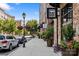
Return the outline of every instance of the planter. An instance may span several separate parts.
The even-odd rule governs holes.
[[[62,52],[62,56],[78,56],[78,49],[63,49]]]
[[[47,39],[47,45],[48,47],[52,47],[53,43],[53,39]]]

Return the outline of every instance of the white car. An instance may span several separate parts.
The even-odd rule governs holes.
[[[14,46],[15,47],[20,45],[18,45],[18,40],[16,40],[16,38],[14,36],[10,35],[0,35],[0,49],[7,49],[12,50]]]

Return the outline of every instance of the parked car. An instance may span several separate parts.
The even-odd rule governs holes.
[[[13,36],[11,35],[0,35],[0,49],[5,49],[12,50],[13,48],[14,47],[19,46],[18,41],[19,40],[15,40],[17,39]]]

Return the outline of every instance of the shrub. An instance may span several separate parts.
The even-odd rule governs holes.
[[[48,27],[46,31],[46,38],[48,39],[52,37],[54,32],[54,31],[53,27]]]
[[[71,24],[67,24],[69,25],[63,27],[62,29],[63,33],[63,35],[66,41],[68,41],[72,40],[73,36],[74,36],[75,32],[73,29],[73,26]]]
[[[63,33],[63,37],[66,39],[61,41],[61,46],[64,48],[78,48],[79,46],[79,42],[77,42],[73,40],[73,35],[74,37],[75,31],[74,32],[73,28],[72,24],[69,24],[65,26],[62,28]]]
[[[68,47],[66,43],[63,41],[61,41],[61,46],[66,49],[67,48],[79,48],[79,42],[75,41],[72,42],[72,46],[70,47]]]

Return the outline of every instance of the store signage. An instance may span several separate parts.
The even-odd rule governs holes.
[[[50,19],[56,18],[56,17],[57,11],[56,13],[56,8],[47,8],[47,18]]]

